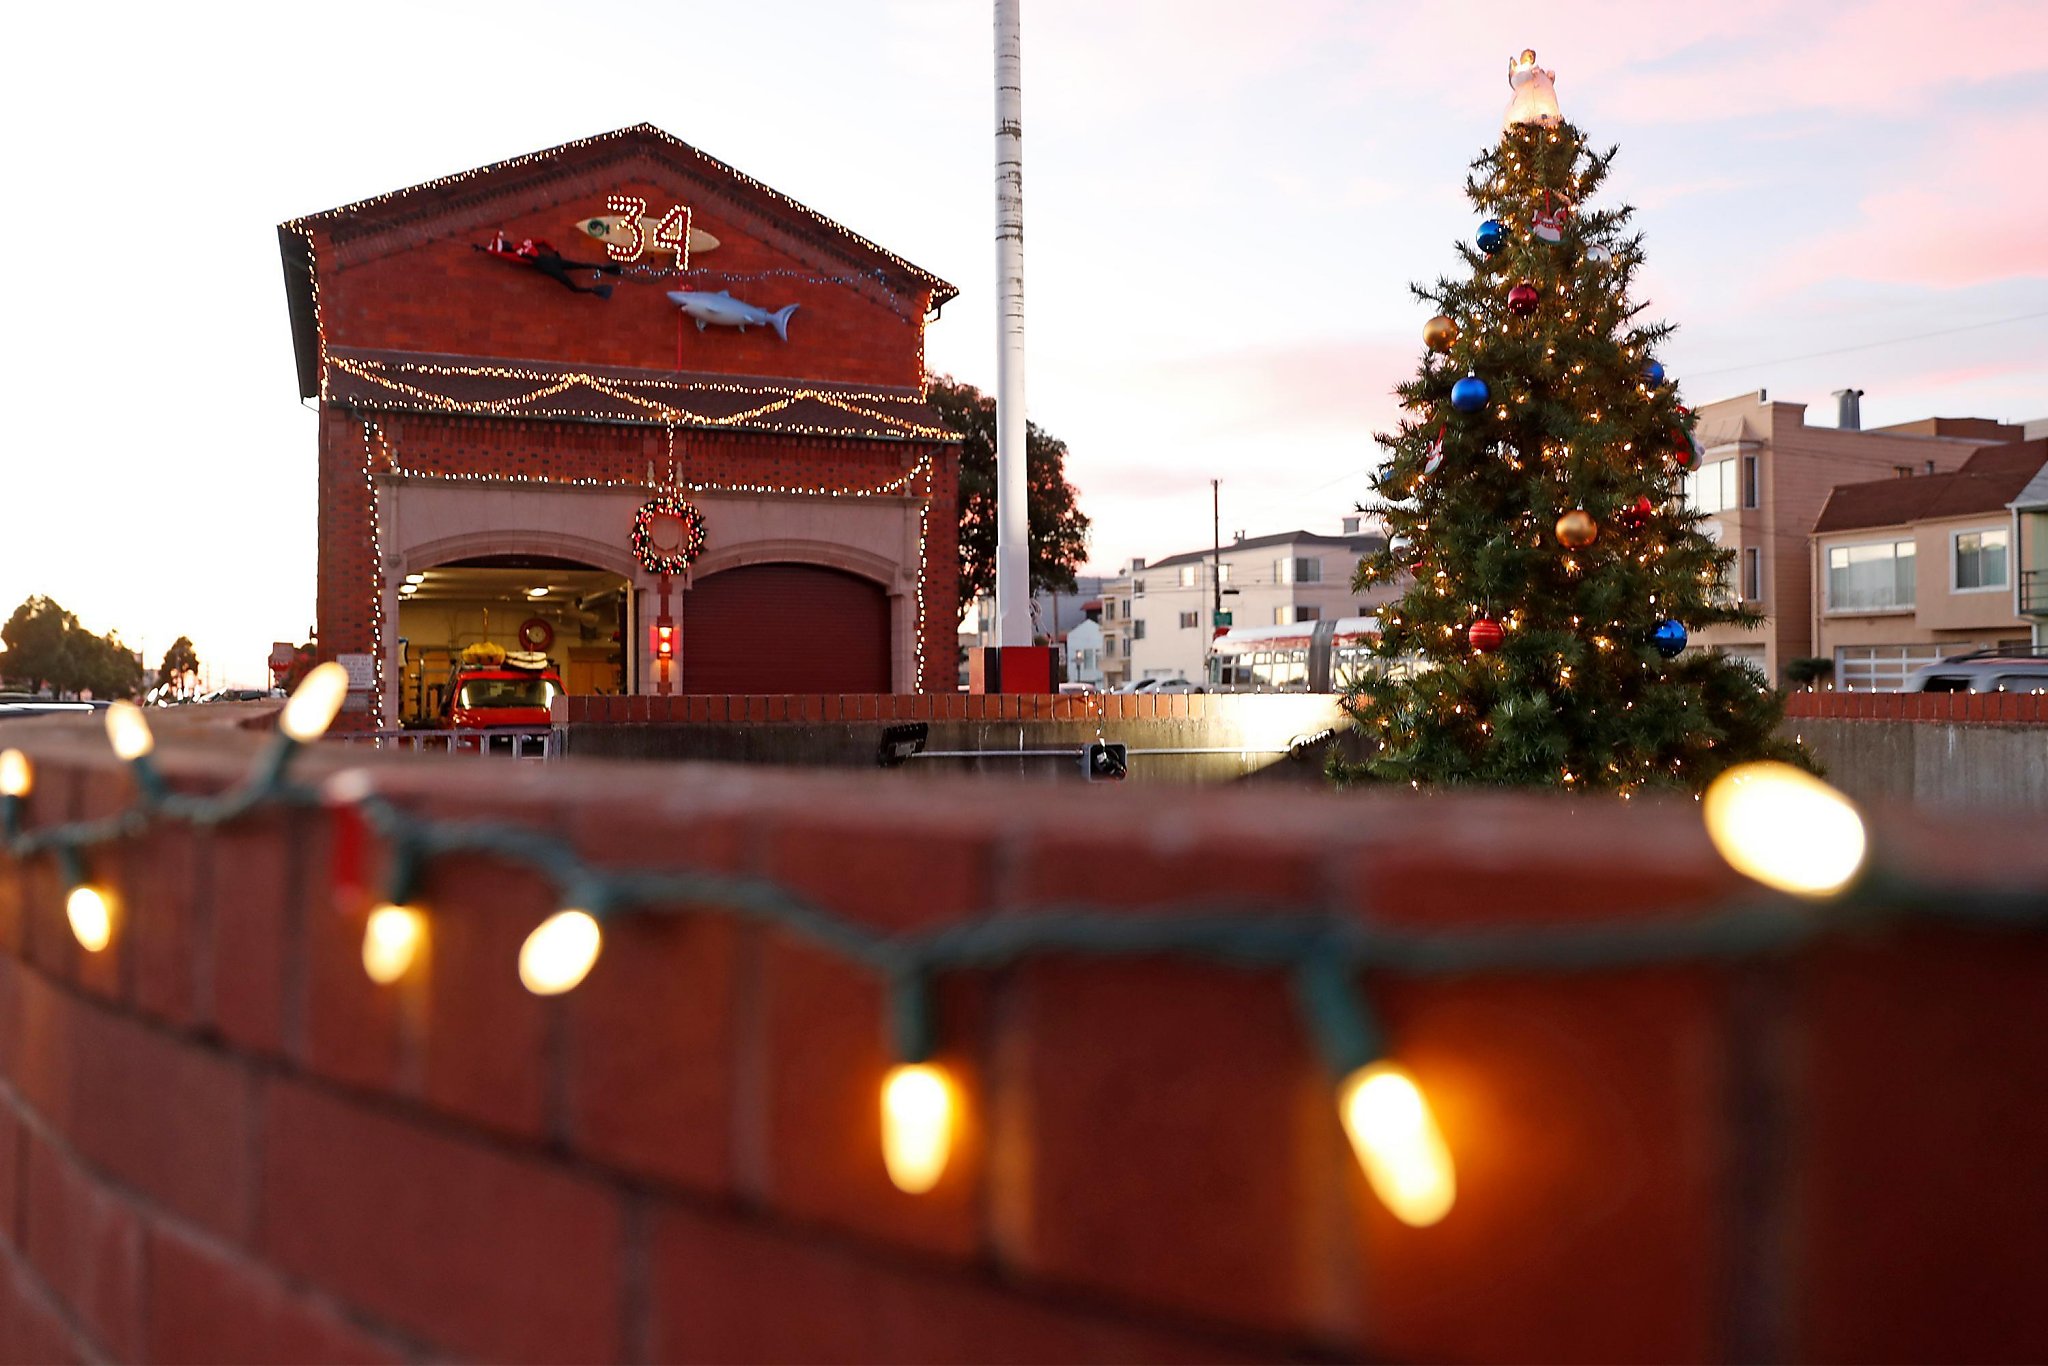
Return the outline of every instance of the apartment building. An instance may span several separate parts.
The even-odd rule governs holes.
[[[1359,558],[1384,546],[1384,537],[1359,530],[1358,519],[1346,518],[1346,534],[1326,535],[1300,530],[1234,540],[1220,549],[1195,550],[1152,561],[1133,560],[1103,590],[1104,676],[1108,687],[1147,677],[1205,679],[1218,590],[1229,625],[1272,625],[1369,614],[1401,592],[1398,585],[1378,585],[1366,592],[1353,592],[1351,583]]]
[[[2040,586],[2048,575],[2028,566],[2041,559],[2048,509],[2024,510],[2021,497],[2037,486],[2048,504],[2048,439],[1979,448],[1954,473],[1915,473],[1836,487],[1819,513],[1811,540],[1811,574],[1819,588],[1811,607],[1814,653],[1833,660],[1835,687],[1848,690],[1897,690],[1912,669],[1967,650],[2030,645],[2048,611]]]
[[[1781,681],[1787,661],[1816,653],[1815,576],[1811,534],[1835,487],[1906,475],[1924,476],[1955,473],[1979,450],[2011,443],[2023,437],[2021,428],[1977,418],[1932,418],[1877,430],[1861,430],[1858,390],[1839,391],[1835,427],[1808,424],[1805,404],[1769,400],[1765,390],[1701,406],[1697,434],[1705,450],[1702,467],[1685,478],[1685,498],[1708,515],[1707,533],[1738,554],[1726,588],[1765,617],[1757,631],[1722,625],[1694,632],[1693,645],[1749,659],[1771,679]]]

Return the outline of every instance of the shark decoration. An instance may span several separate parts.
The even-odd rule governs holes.
[[[772,327],[780,339],[786,342],[788,321],[799,306],[790,304],[772,312],[732,297],[728,291],[705,292],[703,291],[667,291],[667,297],[679,306],[684,315],[694,320],[700,332],[710,325],[737,327],[743,334],[748,327]]]

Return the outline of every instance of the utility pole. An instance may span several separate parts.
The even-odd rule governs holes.
[[[1021,172],[1021,37],[1020,0],[994,0],[995,96],[996,263],[998,315],[997,472],[998,543],[996,573],[997,644],[1007,647],[1032,645],[1024,345],[1024,259]]]
[[[1212,615],[1205,652],[1205,678],[1213,678],[1214,643],[1221,624],[1221,607],[1222,585],[1220,558],[1220,480],[1212,477]]]

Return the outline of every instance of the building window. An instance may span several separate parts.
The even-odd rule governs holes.
[[[1276,581],[1283,584],[1308,583],[1319,583],[1322,579],[1320,559],[1311,557],[1292,557],[1275,562]]]
[[[1129,659],[1131,652],[1131,639],[1128,637],[1124,637],[1121,642],[1121,653],[1124,659]]]
[[[1274,609],[1274,624],[1281,625],[1311,622],[1321,619],[1321,607],[1314,605],[1289,605],[1280,605]]]
[[[1742,507],[1749,509],[1760,508],[1759,474],[1758,457],[1751,455],[1741,457],[1742,471]]]
[[[1697,512],[1714,513],[1737,507],[1737,461],[1724,458],[1685,475],[1684,498]]]
[[[1862,545],[1829,547],[1827,585],[1827,610],[1836,612],[1879,611],[1913,607],[1915,599],[1915,543],[1910,539]]]
[[[1185,588],[1198,586],[1200,582],[1200,564],[1188,564],[1180,567],[1178,573],[1178,582],[1180,587]]]
[[[1130,634],[1130,639],[1144,639],[1146,634],[1146,623],[1142,618],[1133,622]]]
[[[1954,537],[1954,587],[1959,591],[2001,589],[2009,586],[2008,565],[2008,529],[2000,528],[1956,533]]]
[[[1759,548],[1752,547],[1742,550],[1742,595],[1744,599],[1754,601],[1763,598],[1761,552]]]
[[[1344,516],[1342,520],[1342,534],[1349,536],[1360,534],[1362,520],[1361,516]]]
[[[1179,624],[1182,629],[1191,629],[1199,627],[1199,612],[1180,612],[1179,617]]]
[[[1133,583],[1133,596],[1139,596],[1144,595],[1146,591],[1146,581],[1142,579],[1136,579]]]

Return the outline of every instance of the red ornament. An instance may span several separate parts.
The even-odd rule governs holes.
[[[1704,452],[1699,443],[1680,426],[1671,429],[1672,448],[1667,457],[1667,462],[1673,473],[1699,469]]]
[[[1507,306],[1509,311],[1517,316],[1526,317],[1533,315],[1537,310],[1539,299],[1538,290],[1525,280],[1513,286],[1507,297]]]
[[[1633,504],[1625,506],[1616,512],[1615,521],[1626,530],[1639,530],[1646,526],[1654,514],[1655,506],[1647,496],[1641,496]]]
[[[1481,617],[1472,623],[1468,631],[1468,639],[1472,649],[1481,654],[1490,653],[1497,650],[1504,644],[1505,633],[1500,623],[1488,617]]]

